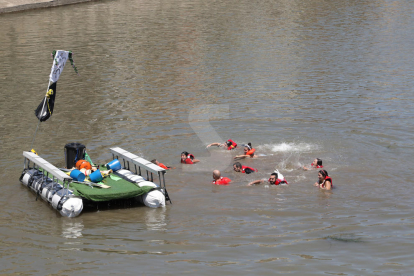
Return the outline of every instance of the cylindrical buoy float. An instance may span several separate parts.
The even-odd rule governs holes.
[[[137,175],[128,170],[124,169],[117,170],[115,174],[131,182],[138,183],[145,181],[147,180],[143,177],[139,175]]]
[[[41,173],[36,175],[35,175],[32,180],[32,182],[29,187],[34,191],[36,192],[37,191],[35,187],[35,184],[42,180],[43,179],[50,179],[48,180],[52,181],[51,179],[46,177],[46,176]]]
[[[51,203],[53,195],[58,191],[64,188],[57,182],[53,182],[49,184],[48,184],[44,187],[42,191],[41,196],[44,200],[50,203]]]
[[[163,192],[159,190],[153,190],[149,192],[140,196],[139,196],[138,200],[144,204],[145,205],[152,208],[164,207],[166,206],[165,201],[165,196]],[[152,182],[148,181],[144,181],[137,184],[140,187],[149,186],[155,188],[159,188],[157,187],[159,186]]]
[[[31,186],[32,190],[39,194],[41,194],[42,191],[45,186],[53,182],[54,181],[46,176],[44,176],[37,179],[33,182]]]
[[[141,176],[137,175],[133,175],[129,177],[128,180],[135,183],[138,183],[146,181],[146,179]]]
[[[26,186],[31,186],[34,180],[42,176],[43,174],[39,170],[35,169],[31,169],[29,170],[25,170],[22,174],[21,178],[20,179],[23,185],[24,184]]]
[[[50,178],[45,175],[40,171],[36,169],[30,169],[23,172],[20,179],[23,185],[29,187],[38,194],[47,202],[50,203],[55,210],[59,211],[62,216],[71,217],[76,217],[82,212],[83,208],[83,202],[82,198],[73,195],[73,192],[66,188],[63,188],[61,184],[55,182]]]
[[[165,205],[165,196],[162,190],[153,190],[145,194],[137,197],[138,201],[146,206],[153,208],[164,207]],[[124,169],[119,169],[115,174],[131,182],[135,182],[137,186],[141,187],[148,186],[155,188],[159,188],[160,187],[156,184],[147,180],[141,176],[135,174],[128,170]]]
[[[150,187],[156,188],[160,187],[156,184],[152,182],[148,181],[144,181],[137,184],[140,187],[145,187],[149,186]]]
[[[58,210],[61,214],[61,215],[69,217],[75,217],[79,215],[83,209],[83,203],[81,198],[73,195],[72,191],[69,190],[65,188],[58,191],[53,195],[51,204],[54,209]]]
[[[65,201],[63,202],[62,207],[59,211],[62,216],[71,217],[75,217],[79,215],[82,212],[83,208],[83,203],[82,198],[81,198],[77,196],[72,196]]]

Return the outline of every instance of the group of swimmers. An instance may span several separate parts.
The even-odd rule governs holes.
[[[328,171],[323,170],[322,159],[316,158],[313,162],[310,167],[303,166],[303,170],[319,169],[318,174],[318,181],[313,185],[322,189],[331,190],[333,187],[332,178],[328,176]],[[289,184],[277,170],[269,176],[268,183],[271,185],[287,185]],[[243,147],[244,154],[235,156],[234,159],[256,158],[255,151],[250,142]],[[218,185],[228,185],[232,181],[227,177],[222,177],[219,170],[213,170],[213,184]],[[181,153],[181,164],[194,164],[200,162],[200,160],[196,159],[194,155],[185,151]],[[259,171],[257,169],[250,167],[244,166],[239,162],[234,162],[233,167],[234,171],[249,174]],[[223,143],[213,143],[208,145],[207,148],[214,146],[222,147],[228,150],[233,150],[237,148],[237,143],[230,139]],[[171,167],[166,166],[155,159],[151,161],[151,162],[167,170],[170,169],[176,169]],[[250,186],[264,183],[266,180],[256,180],[247,184]]]

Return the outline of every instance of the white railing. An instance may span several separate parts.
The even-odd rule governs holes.
[[[40,168],[46,172],[49,173],[55,178],[59,180],[63,183],[72,181],[72,178],[50,163],[37,155],[31,152],[23,151],[23,155],[25,158],[25,167],[28,168],[30,167],[30,162],[31,162],[36,166]]]
[[[153,173],[158,175],[159,180],[160,184],[160,187],[164,189],[165,193],[166,199],[170,201],[165,185],[165,176],[166,170],[153,163],[121,148],[117,147],[113,148],[109,148],[112,154],[114,159],[116,158],[122,164],[124,168],[130,170],[135,169],[135,174],[142,176],[142,169],[146,170],[147,180],[153,182],[154,178]]]

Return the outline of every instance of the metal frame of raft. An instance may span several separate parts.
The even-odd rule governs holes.
[[[20,179],[21,183],[37,193],[37,195],[41,195],[42,199],[51,204],[54,209],[60,212],[61,216],[74,217],[79,215],[83,209],[82,197],[74,195],[72,190],[69,187],[73,180],[72,178],[44,159],[37,155],[31,152],[23,151],[24,161],[24,169]],[[147,181],[153,182],[153,173],[157,173],[160,182],[160,186],[157,190],[163,191],[165,198],[172,204],[166,189],[165,180],[165,176],[166,170],[119,147],[110,148],[112,156],[123,160],[123,168],[132,172],[130,168],[131,164],[134,166],[136,174],[141,176],[141,168],[146,169]],[[38,170],[35,178],[30,174],[30,170]],[[31,178],[30,184],[27,177]],[[129,183],[136,184],[132,182],[128,181]]]
[[[113,148],[109,148],[112,154],[114,160],[116,158],[119,160],[121,157],[123,161],[123,167],[128,170],[131,171],[130,167],[130,163],[134,164],[135,174],[142,176],[141,167],[143,167],[146,171],[147,176],[147,180],[153,182],[153,173],[157,173],[160,183],[160,188],[164,189],[165,193],[165,198],[172,204],[171,200],[166,189],[165,182],[165,176],[166,170],[153,163],[123,149],[118,147]],[[148,172],[151,172],[150,177]],[[136,169],[138,165],[138,170]],[[151,177],[151,179],[148,178]]]

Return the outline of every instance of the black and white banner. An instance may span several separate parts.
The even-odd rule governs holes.
[[[57,82],[60,76],[63,71],[65,65],[68,59],[69,55],[69,51],[59,50],[57,50],[54,58],[53,65],[51,69],[50,78],[49,80],[53,83]]]

